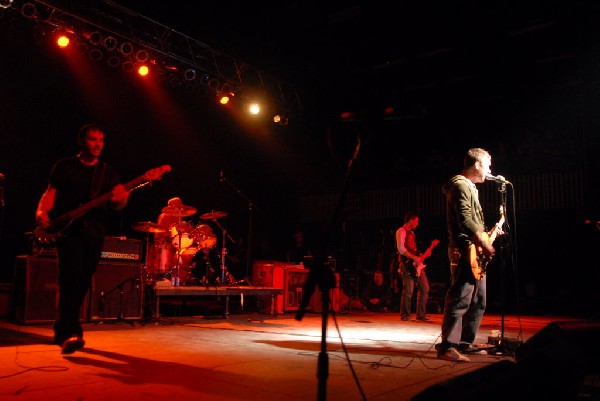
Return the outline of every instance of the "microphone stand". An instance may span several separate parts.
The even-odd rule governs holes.
[[[329,362],[327,352],[327,325],[330,302],[329,289],[335,286],[335,276],[332,270],[325,263],[328,243],[330,239],[332,229],[340,217],[344,199],[348,190],[353,163],[357,159],[361,144],[361,140],[359,135],[354,153],[348,164],[347,171],[338,202],[324,233],[320,248],[316,255],[313,265],[304,284],[302,300],[296,315],[295,319],[301,321],[306,311],[308,305],[317,284],[321,290],[322,302],[322,314],[321,347],[318,359],[318,401],[326,401],[326,383],[329,371]]]
[[[500,293],[501,323],[500,337],[498,340],[498,344],[495,350],[495,355],[509,356],[511,354],[508,349],[505,342],[505,313],[506,291],[506,260],[505,249],[510,245],[506,242],[505,234],[500,236],[501,243],[500,246],[500,287],[501,295]],[[502,211],[506,214],[506,182],[500,182],[498,190],[500,193]]]
[[[254,202],[230,181],[224,175],[223,171],[221,171],[219,181],[227,184],[241,197],[248,203],[248,208],[249,212],[248,217],[248,231],[246,245],[246,277],[243,279],[247,281],[250,276],[250,270],[252,263],[252,252],[253,230],[253,212],[259,209]]]

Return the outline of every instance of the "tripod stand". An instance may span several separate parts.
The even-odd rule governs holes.
[[[99,295],[99,305],[100,321],[96,324],[102,324],[106,322],[106,310],[107,304],[106,300],[112,293],[118,290],[119,292],[119,298],[117,315],[116,320],[111,320],[111,322],[124,322],[130,324],[133,328],[135,323],[131,320],[125,319],[124,314],[124,287],[127,283],[131,283],[137,287],[135,288],[139,288],[140,284],[140,278],[131,277],[126,279],[117,285],[107,292],[101,291]]]

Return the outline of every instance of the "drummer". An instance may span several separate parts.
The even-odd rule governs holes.
[[[191,223],[183,221],[180,221],[181,217],[176,214],[172,213],[167,213],[163,211],[159,216],[157,220],[157,224],[161,227],[166,229],[164,233],[156,233],[154,238],[156,242],[168,242],[170,239],[172,234],[169,229],[175,224],[186,225]],[[174,210],[180,209],[184,207],[182,200],[178,197],[174,197],[169,199],[167,203],[167,207]]]

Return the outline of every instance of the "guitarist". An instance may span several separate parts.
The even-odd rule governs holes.
[[[416,237],[414,231],[419,226],[419,217],[416,213],[408,212],[404,218],[404,224],[397,230],[395,235],[397,248],[399,256],[399,271],[402,281],[402,289],[400,307],[401,321],[410,321],[412,297],[416,285],[417,288],[416,320],[427,322],[431,320],[426,315],[426,308],[428,300],[429,286],[427,275],[423,269],[417,276],[417,267],[428,254],[421,255],[417,249]]]
[[[51,225],[52,219],[63,215],[96,197],[110,192],[110,203],[92,209],[78,219],[74,219],[55,239],[58,255],[58,278],[59,296],[56,320],[54,324],[54,343],[60,346],[62,354],[70,354],[84,346],[83,331],[80,322],[80,312],[92,279],[100,259],[106,232],[106,220],[109,207],[116,210],[124,208],[128,202],[129,193],[121,183],[117,170],[99,159],[104,146],[104,132],[97,124],[87,124],[80,128],[77,139],[80,151],[77,155],[58,160],[53,166],[48,181],[48,185],[39,202],[36,213],[37,232],[42,232]]]
[[[473,345],[476,335],[481,323],[486,306],[486,277],[478,280],[473,276],[469,255],[469,246],[479,246],[484,255],[491,257],[495,251],[491,242],[487,238],[484,222],[484,216],[479,200],[476,184],[483,183],[487,175],[491,174],[491,156],[486,150],[479,148],[471,148],[465,155],[462,173],[454,176],[443,186],[443,192],[446,198],[446,219],[449,238],[448,253],[450,264],[450,285],[446,295],[442,325],[441,343],[436,345],[438,358],[458,362],[470,361],[466,353],[485,353]]]

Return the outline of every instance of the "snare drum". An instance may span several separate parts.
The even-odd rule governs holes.
[[[195,239],[192,233],[193,227],[189,222],[173,223],[169,230],[171,237],[171,243],[176,250],[182,249],[186,249],[192,246]]]

